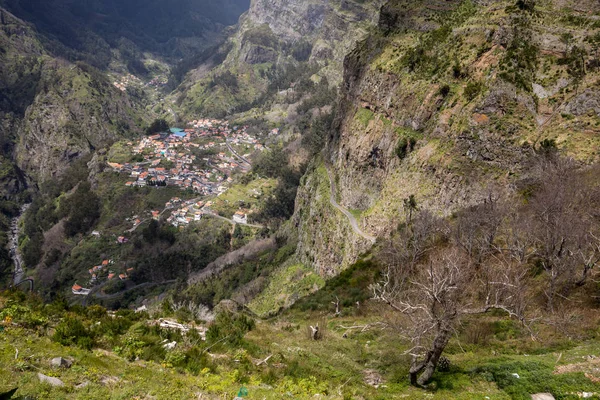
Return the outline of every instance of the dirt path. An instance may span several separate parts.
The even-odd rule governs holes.
[[[353,230],[356,234],[373,243],[375,243],[376,239],[374,236],[369,235],[361,230],[355,217],[346,209],[337,203],[336,199],[336,195],[337,191],[336,189],[335,182],[329,169],[326,167],[330,183],[331,192],[330,195],[330,202],[332,206],[333,206],[341,212],[346,216]]]

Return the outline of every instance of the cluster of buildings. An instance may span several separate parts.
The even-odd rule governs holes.
[[[131,74],[128,74],[124,76],[119,80],[113,82],[113,85],[120,90],[124,92],[126,91],[128,86],[135,83],[136,84],[141,84],[141,80],[135,76]]]
[[[106,279],[110,281],[114,279],[127,280],[129,272],[130,274],[135,269],[131,268],[127,269],[126,273],[122,273],[118,274],[112,271],[110,267],[115,264],[113,260],[103,260],[100,264],[93,267],[89,269],[90,279],[89,284],[92,286],[98,284],[101,274],[105,271],[107,272]],[[81,295],[85,296],[90,295],[91,289],[83,287],[76,283],[72,287],[72,293],[75,295]]]
[[[154,78],[147,83],[147,86],[151,86],[157,88],[165,86],[168,82],[168,78],[164,75],[161,75]]]
[[[166,203],[166,208],[176,208],[167,219],[166,221],[175,227],[186,226],[190,224],[191,222],[200,221],[204,215],[216,215],[212,209],[213,201],[203,201],[189,200],[184,202],[178,198],[174,198]],[[248,224],[248,213],[244,210],[238,210],[232,217],[232,221],[239,224]]]
[[[161,132],[142,138],[137,144],[129,143],[132,153],[143,157],[143,161],[132,164],[107,163],[116,171],[128,173],[132,179],[125,184],[129,186],[176,186],[186,190],[191,190],[201,195],[218,195],[227,190],[227,185],[232,182],[231,176],[235,171],[248,172],[251,166],[245,157],[237,153],[234,147],[241,147],[261,151],[265,147],[258,140],[247,132],[246,127],[230,127],[226,121],[205,119],[191,121],[188,129],[171,128],[168,132]]]

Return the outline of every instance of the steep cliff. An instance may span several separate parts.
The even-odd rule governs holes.
[[[32,178],[42,180],[61,174],[67,164],[74,159],[106,144],[121,136],[138,130],[140,121],[139,106],[132,102],[127,95],[113,86],[101,72],[85,64],[74,64],[55,57],[45,49],[37,32],[31,26],[0,8],[0,136],[3,154],[16,161],[19,168]]]
[[[342,79],[342,64],[345,56],[376,22],[379,9],[384,0],[358,1],[354,0],[318,1],[308,1],[252,0],[249,11],[241,17],[238,31],[230,40],[230,49],[223,63],[215,68],[209,63],[191,72],[178,90],[178,102],[186,113],[205,113],[222,115],[263,104],[270,89],[277,91],[287,89],[292,82],[303,74],[326,77],[331,85],[338,85]],[[225,74],[232,74],[236,84],[220,79]]]
[[[599,76],[597,52],[600,23],[597,17],[600,7],[594,2],[554,1],[538,4],[534,1],[411,1],[393,0],[382,8],[378,30],[363,41],[345,58],[343,87],[335,131],[331,134],[324,162],[306,177],[299,194],[294,222],[301,233],[298,254],[303,261],[311,264],[319,271],[339,271],[356,259],[356,255],[371,246],[348,229],[348,221],[340,220],[340,214],[326,205],[323,212],[318,188],[323,184],[323,168],[330,168],[337,181],[339,203],[356,214],[363,231],[383,238],[405,219],[408,210],[405,205],[412,196],[418,208],[429,209],[441,215],[450,215],[460,208],[482,202],[492,186],[510,192],[528,173],[528,162],[534,153],[555,146],[582,162],[593,162],[598,156],[600,114],[596,102],[600,93],[597,82]]]

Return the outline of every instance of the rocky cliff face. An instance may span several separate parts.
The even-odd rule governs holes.
[[[445,216],[466,206],[482,202],[491,190],[511,191],[520,180],[526,178],[530,160],[545,139],[582,162],[594,161],[598,156],[600,115],[596,103],[599,91],[596,81],[599,74],[595,40],[600,24],[594,16],[600,9],[595,2],[547,2],[540,6],[534,2],[408,1],[394,0],[383,6],[378,31],[359,44],[345,59],[343,90],[335,131],[331,134],[325,164],[336,175],[339,203],[360,216],[359,223],[365,231],[380,238],[385,237],[405,218],[404,199],[414,196],[419,207]],[[294,221],[300,232],[299,257],[320,271],[340,271],[371,246],[348,230],[348,223],[334,210],[319,212],[322,202],[317,191],[323,177],[313,170],[305,179],[299,194]],[[565,15],[560,19],[555,18],[558,9]]]
[[[289,48],[299,43],[306,42],[311,47],[308,51],[307,58],[323,67],[328,67],[325,72],[332,83],[341,83],[342,62],[345,56],[353,47],[357,41],[365,36],[368,28],[376,23],[378,11],[383,1],[354,1],[350,0],[332,1],[290,1],[282,2],[278,0],[256,0],[251,3],[250,9],[246,16],[242,18],[241,25],[237,38],[239,45],[240,54],[245,54],[257,45],[244,39],[260,26],[267,25],[284,49],[284,55],[289,55]]]
[[[34,173],[36,177],[44,179],[61,174],[65,166],[75,159],[94,151],[119,138],[138,132],[141,120],[135,115],[134,106],[128,97],[109,83],[104,77],[93,70],[70,64],[61,60],[48,60],[43,63],[39,88],[32,103],[26,110],[18,131],[18,143],[16,147],[16,159],[20,168]]]
[[[207,74],[205,65],[191,73],[179,89],[179,102],[187,113],[208,113],[225,114],[241,107],[246,107],[266,92],[268,86],[274,79],[273,74],[279,69],[278,75],[286,66],[302,64],[320,77],[327,77],[330,84],[335,85],[342,81],[342,65],[344,57],[377,21],[378,12],[383,0],[358,1],[354,0],[310,1],[252,0],[249,11],[241,17],[238,31],[231,39],[232,48],[222,65]],[[233,73],[239,81],[239,89],[214,84],[212,79],[226,71]]]
[[[37,34],[29,25],[15,17],[4,9],[0,9],[0,119],[2,152],[15,161],[19,168],[35,180],[43,180],[61,174],[70,161],[94,150],[129,132],[135,132],[140,121],[135,106],[126,95],[111,85],[102,73],[84,64],[74,64],[54,57],[46,51]]]

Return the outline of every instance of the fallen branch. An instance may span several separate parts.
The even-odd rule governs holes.
[[[382,327],[386,327],[387,325],[386,323],[380,322],[375,322],[375,323],[363,325],[348,326],[338,325],[338,328],[345,329],[346,329],[346,333],[345,331],[342,336],[343,338],[347,338],[349,331],[353,330],[354,329],[360,329],[361,333],[366,331],[375,326],[381,325]]]
[[[264,363],[265,364],[267,364],[267,361],[274,355],[272,354],[270,355],[263,360],[260,360],[257,364],[256,362],[256,366],[259,366]]]

